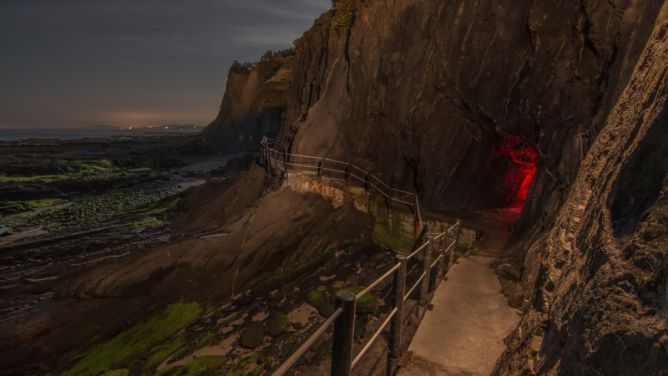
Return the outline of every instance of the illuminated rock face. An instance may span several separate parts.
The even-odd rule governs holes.
[[[401,0],[391,2],[350,0],[337,3],[337,9],[324,14],[297,44],[293,80],[289,93],[282,138],[296,152],[327,155],[339,159],[357,158],[354,163],[378,173],[391,184],[419,190],[424,204],[432,210],[493,208],[510,204],[501,197],[489,197],[489,186],[501,186],[507,178],[490,159],[506,135],[516,135],[534,147],[539,156],[534,181],[529,187],[519,228],[557,210],[577,172],[577,167],[625,85],[649,34],[661,3],[643,0],[620,2],[574,2],[562,4],[535,0],[511,1],[486,0],[482,1]]]
[[[539,234],[530,245],[524,265],[523,281],[527,299],[525,317],[510,341],[510,346],[498,370],[499,375],[519,372],[528,373],[578,375],[598,374],[623,375],[661,375],[668,370],[668,322],[667,318],[668,246],[668,102],[668,2],[661,12],[652,35],[638,61],[627,85],[581,164],[576,178],[564,203],[556,214],[554,224]]]
[[[537,170],[537,165],[538,155],[534,147],[522,140],[520,136],[506,135],[502,138],[501,144],[493,155],[496,158],[508,160],[508,165],[502,187],[506,195],[506,202],[511,206],[521,209],[526,201],[529,191]]]
[[[515,224],[517,269],[525,286],[527,313],[500,368],[500,373],[520,371],[564,374],[655,372],[666,359],[665,329],[656,318],[666,305],[657,297],[665,295],[665,256],[652,250],[665,249],[666,232],[655,224],[665,222],[665,173],[648,173],[650,166],[663,166],[630,154],[649,154],[665,145],[640,146],[661,115],[639,116],[662,104],[665,86],[657,83],[668,59],[647,58],[648,47],[658,56],[666,37],[665,26],[654,26],[665,21],[664,2],[647,0],[562,2],[499,0],[399,0],[394,2],[338,0],[337,9],[324,14],[297,44],[293,80],[289,93],[284,125],[279,132],[279,147],[301,153],[347,160],[378,174],[390,184],[416,190],[425,206],[434,211],[522,206],[522,213]],[[614,354],[612,366],[605,365],[605,353]],[[625,118],[625,112],[637,114],[636,118]],[[652,80],[642,75],[654,71]]]
[[[242,150],[258,150],[260,138],[264,135],[275,135],[281,123],[287,100],[287,94],[292,75],[293,52],[288,50],[275,53],[266,53],[259,62],[251,64],[244,64],[236,63],[230,69],[228,76],[227,85],[218,116],[202,133],[210,144],[227,152]]]

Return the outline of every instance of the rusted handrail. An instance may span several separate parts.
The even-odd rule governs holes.
[[[388,355],[388,364],[387,375],[394,375],[396,370],[401,341],[403,321],[403,307],[406,301],[420,286],[426,287],[421,290],[419,302],[424,311],[429,292],[429,276],[438,265],[445,260],[447,253],[453,254],[461,227],[459,220],[445,231],[438,233],[429,233],[428,239],[408,256],[397,255],[399,262],[395,264],[365,288],[356,294],[352,294],[343,290],[337,293],[338,308],[295,352],[272,373],[273,376],[282,376],[308,351],[331,325],[336,322],[334,333],[333,351],[337,351],[337,358],[332,360],[332,369],[331,374],[337,376],[347,376],[361,360],[385,329],[392,323],[390,334],[390,351]],[[390,276],[394,276],[395,306],[389,311],[388,315],[356,354],[352,355],[352,344],[355,322],[356,301],[387,280]],[[425,269],[409,289],[405,292],[405,286],[407,275],[407,261],[421,252],[426,252],[424,259]],[[433,262],[429,258],[433,244],[448,234],[455,237],[446,248],[442,241],[436,251],[438,255]],[[439,273],[447,273],[439,267],[436,281],[440,281]],[[345,302],[340,300],[340,295],[348,297]],[[337,330],[342,331],[337,335]]]
[[[320,326],[287,360],[282,363],[280,367],[273,372],[271,376],[282,376],[309,350],[322,335],[334,322],[343,312],[343,308],[339,308],[324,322]]]
[[[302,154],[292,153],[275,149],[270,146],[274,141],[264,137],[261,142],[262,154],[263,158],[267,164],[267,168],[271,172],[272,168],[282,168],[285,173],[289,167],[308,169],[315,172],[328,171],[328,172],[345,174],[366,185],[392,201],[398,203],[411,207],[416,217],[417,228],[422,228],[422,220],[417,196],[414,192],[410,192],[392,187],[373,174],[356,165],[338,160]],[[323,166],[324,162],[337,165],[328,167]],[[354,173],[350,170],[355,170],[361,172],[363,176]],[[299,159],[304,159],[304,161],[299,161]]]
[[[334,327],[332,347],[333,355],[331,367],[331,376],[348,376],[387,327],[390,326],[390,341],[387,366],[387,375],[395,375],[401,350],[404,307],[406,300],[421,286],[417,312],[424,312],[430,295],[430,289],[440,281],[440,276],[448,271],[438,266],[444,263],[449,252],[448,266],[452,264],[453,254],[462,227],[459,220],[445,231],[438,233],[430,233],[424,228],[427,240],[418,246],[407,256],[397,255],[398,262],[357,294],[342,289],[336,295],[337,309],[296,351],[273,372],[272,376],[282,376],[310,349],[333,323]],[[278,151],[269,146],[273,141],[264,137],[262,141],[262,157],[270,174],[274,171],[280,169],[287,174],[289,167],[305,169],[308,173],[316,173],[319,179],[323,171],[342,174],[346,183],[350,182],[351,178],[364,184],[366,189],[377,191],[387,199],[407,205],[413,209],[416,227],[423,230],[422,219],[417,194],[399,189],[393,188],[376,176],[353,164],[332,159]],[[380,325],[357,353],[353,357],[353,345],[356,305],[358,300],[388,279],[393,275],[394,306]],[[415,257],[423,252],[421,274],[406,293],[407,262]],[[442,239],[447,235],[451,235],[455,238],[446,248]],[[433,285],[430,280],[434,269],[436,269],[436,281]],[[437,252],[435,259],[431,260],[433,251]]]
[[[392,275],[395,271],[399,269],[400,265],[401,264],[397,263],[384,274],[358,293],[356,295],[356,299],[359,299],[376,287],[385,280]]]
[[[398,311],[398,310],[395,306],[390,312],[383,322],[376,330],[373,335],[369,338],[363,347],[354,358],[351,364],[351,368],[354,368],[357,364],[368,351],[379,336],[382,332],[390,323],[393,318]]]

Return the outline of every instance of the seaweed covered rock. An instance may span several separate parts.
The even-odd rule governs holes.
[[[264,339],[266,331],[264,326],[258,322],[251,322],[244,330],[241,335],[239,341],[241,346],[250,349],[254,349],[260,346]]]
[[[306,299],[308,303],[317,309],[319,314],[325,317],[331,316],[336,309],[327,296],[326,292],[321,289],[316,288],[311,290],[307,294]]]
[[[272,314],[269,318],[266,323],[267,329],[267,334],[273,337],[277,337],[279,336],[288,330],[290,324],[287,316],[280,313],[275,313],[277,314]]]

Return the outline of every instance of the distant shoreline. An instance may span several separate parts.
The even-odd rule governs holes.
[[[44,139],[57,140],[71,140],[91,138],[130,137],[152,136],[156,135],[193,134],[198,134],[203,128],[171,128],[167,129],[159,128],[136,128],[132,129],[108,128],[55,128],[51,129],[47,128],[0,128],[0,141],[7,141],[40,140]]]

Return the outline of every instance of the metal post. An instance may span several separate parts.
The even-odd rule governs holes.
[[[435,276],[434,284],[434,288],[437,288],[444,274],[445,266],[445,256],[444,252],[443,241],[445,236],[443,235],[439,238],[437,246],[436,257],[442,256],[440,261],[438,262],[437,269]]]
[[[286,148],[285,147],[283,157],[284,155],[284,177],[287,181],[288,177],[288,164],[289,162],[288,149]]]
[[[272,173],[272,166],[271,153],[270,149],[267,144],[267,146],[265,150],[266,152],[267,166],[268,175],[271,179]]]
[[[371,185],[370,180],[370,176],[368,173],[365,180],[365,189],[367,193],[370,191]]]
[[[350,165],[346,165],[345,169],[344,167],[345,175],[345,182],[348,184],[350,180],[350,172],[351,170]]]
[[[420,305],[423,310],[422,315],[424,314],[424,310],[428,303],[429,286],[430,282],[431,270],[430,266],[431,262],[432,244],[432,239],[428,237],[428,244],[424,252],[423,263],[423,268],[424,278],[422,282],[419,301]]]
[[[458,219],[456,222],[456,226],[455,237],[455,249],[457,248],[457,244],[458,244],[461,232],[461,220]],[[453,250],[454,252],[454,249]]]
[[[320,180],[322,176],[322,170],[323,162],[321,159],[318,164],[317,175],[317,179]]]
[[[448,270],[452,267],[454,262],[455,252],[456,252],[460,234],[461,226],[461,221],[459,220],[458,219],[454,226],[454,231],[452,235],[453,237],[454,245],[450,251],[448,265]]]
[[[398,367],[399,359],[401,355],[403,321],[404,299],[406,283],[407,265],[407,260],[405,256],[401,255],[397,255],[397,259],[400,264],[400,268],[395,272],[393,286],[394,300],[394,304],[397,311],[390,324],[390,331],[389,348],[386,375],[391,376],[395,375]]]
[[[351,373],[351,368],[353,356],[353,346],[356,304],[355,294],[350,291],[342,290],[336,293],[335,299],[337,307],[343,308],[343,312],[335,321],[333,334],[332,349],[331,376],[349,376]]]
[[[417,240],[420,234],[421,229],[420,222],[419,203],[418,199],[417,194],[414,194],[414,208],[413,212],[414,222],[414,236],[416,240]]]

